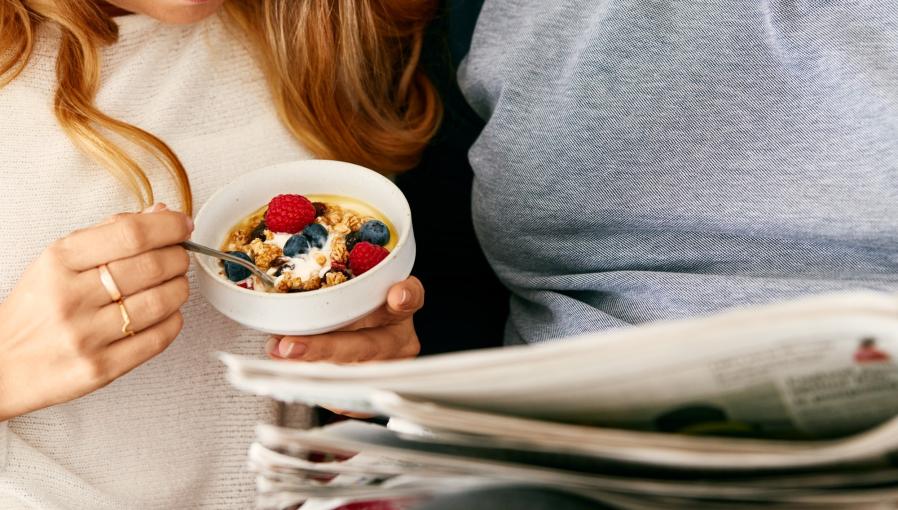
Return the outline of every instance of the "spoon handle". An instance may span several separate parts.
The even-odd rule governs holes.
[[[219,259],[228,261],[239,265],[247,269],[253,274],[260,278],[264,284],[270,287],[274,287],[275,283],[274,279],[255,265],[243,259],[215,249],[189,241],[184,241],[181,244],[186,250],[211,256]]]

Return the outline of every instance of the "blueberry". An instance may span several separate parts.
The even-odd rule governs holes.
[[[359,233],[361,241],[366,241],[376,245],[384,246],[390,241],[390,233],[388,228],[383,222],[376,220],[370,220],[363,224]]]
[[[262,221],[250,232],[250,241],[255,239],[259,239],[264,242],[266,240],[265,231],[267,227],[264,221]]]
[[[284,255],[291,257],[301,254],[307,253],[310,249],[310,245],[308,240],[305,236],[298,234],[290,237],[288,241],[285,244],[283,251]]]
[[[360,237],[358,232],[352,232],[345,236],[346,245],[347,247],[347,251],[351,251],[357,243],[361,241]]]
[[[251,274],[248,269],[235,263],[227,261],[224,261],[225,272],[228,279],[234,282],[239,282],[249,278]],[[237,251],[230,251],[228,254],[241,258],[249,262],[254,263],[254,261],[250,256],[245,253]]]
[[[328,238],[328,230],[322,225],[317,223],[313,223],[304,228],[302,235],[307,238],[310,246],[317,248],[323,248]]]

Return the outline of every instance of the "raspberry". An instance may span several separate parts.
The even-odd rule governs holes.
[[[269,230],[275,232],[296,234],[315,220],[315,208],[308,199],[300,195],[278,195],[271,200],[265,215],[265,222]]]
[[[350,253],[349,258],[349,266],[354,276],[358,276],[366,272],[375,266],[387,257],[389,251],[383,247],[367,242],[363,241],[356,244]]]

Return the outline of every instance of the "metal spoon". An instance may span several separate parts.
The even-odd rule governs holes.
[[[275,287],[275,280],[269,275],[254,264],[243,259],[215,249],[189,241],[185,241],[180,244],[187,250],[211,256],[219,259],[228,261],[239,265],[249,270],[254,275],[258,277],[267,287]]]

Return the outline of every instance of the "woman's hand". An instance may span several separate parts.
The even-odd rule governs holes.
[[[413,316],[424,304],[424,287],[416,277],[410,277],[404,281],[396,284],[389,291],[386,304],[373,313],[338,331],[319,335],[275,337],[267,342],[266,351],[271,358],[307,361],[325,361],[337,363],[349,363],[415,357],[421,349],[413,322]]]
[[[186,251],[176,244],[187,239],[193,228],[192,220],[183,214],[157,207],[145,214],[120,214],[95,227],[77,231],[54,243],[39,256],[23,274],[17,285],[0,306],[0,421],[82,396],[106,385],[164,350],[180,332],[182,319],[179,309],[188,299],[188,284],[185,274],[190,264]],[[124,298],[123,303],[131,322],[132,337],[123,330],[124,318],[119,304],[113,300],[101,281],[98,266],[105,265]]]
[[[416,357],[420,350],[420,345],[413,323],[413,315],[424,305],[424,287],[416,277],[410,277],[404,281],[396,284],[390,288],[385,305],[371,314],[336,332],[310,336],[279,336],[269,339],[265,348],[268,355],[275,359],[287,359],[301,361],[324,361],[338,363],[351,363]],[[327,408],[332,412],[355,418],[367,418],[371,415],[349,412],[339,409]]]

